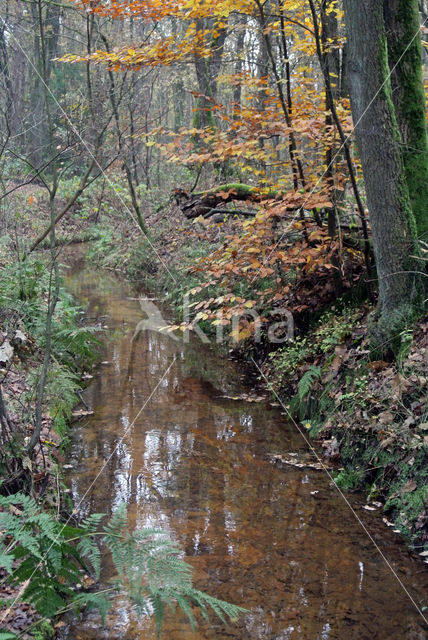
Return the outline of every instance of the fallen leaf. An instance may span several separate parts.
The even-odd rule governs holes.
[[[412,492],[417,488],[417,484],[415,480],[408,480],[405,485],[401,488],[400,494],[403,495],[404,493],[408,493]]]
[[[369,362],[368,367],[374,371],[377,372],[388,367],[390,363],[380,360],[377,361]]]
[[[0,347],[0,365],[3,367],[9,364],[9,363],[12,359],[14,354],[14,350],[12,346],[8,340],[5,340],[1,346]]]
[[[80,419],[84,417],[90,416],[94,414],[94,412],[92,411],[79,410],[72,413],[72,418],[75,419]]]
[[[383,517],[382,520],[388,527],[393,527],[394,525],[394,523],[388,520],[386,519],[388,518]]]

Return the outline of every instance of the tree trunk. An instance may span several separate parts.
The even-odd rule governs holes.
[[[216,30],[216,35],[212,35],[209,45],[212,51],[212,56],[208,59],[197,54],[194,55],[194,61],[200,96],[197,101],[197,110],[195,111],[194,126],[198,128],[210,127],[216,130],[217,126],[213,110],[217,95],[217,81],[221,68],[223,51],[225,42],[227,35],[227,26]],[[212,29],[214,25],[214,19],[203,19],[199,18],[196,22],[197,31],[201,32]]]
[[[426,103],[422,73],[422,51],[420,33],[420,19],[417,0],[384,0],[384,15],[388,48],[389,64],[391,71],[392,97],[403,144],[403,158],[411,203],[419,237],[428,240],[428,151],[426,117]]]
[[[349,84],[355,133],[362,164],[373,236],[373,242],[379,285],[379,296],[378,309],[372,320],[371,329],[373,346],[378,355],[396,353],[400,346],[400,334],[414,316],[420,305],[420,263],[412,257],[418,252],[415,221],[413,215],[400,146],[400,134],[393,106],[389,73],[387,44],[383,13],[383,0],[344,0],[349,46]]]
[[[235,56],[236,56],[234,72],[238,77],[241,73],[244,67],[243,54],[245,41],[247,18],[247,16],[243,15],[237,25],[237,29],[239,29],[236,40],[236,49]],[[242,93],[242,83],[238,81],[233,90],[233,109],[239,109],[241,105]]]

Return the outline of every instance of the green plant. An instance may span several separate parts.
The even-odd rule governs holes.
[[[45,339],[45,325],[48,295],[50,283],[50,272],[42,261],[27,259],[23,261],[8,265],[2,270],[2,276],[0,280],[0,307],[18,315],[23,323],[24,328],[35,340],[39,345],[43,346]],[[73,302],[71,295],[61,286],[52,326],[52,353],[55,358],[73,368],[77,368],[91,364],[96,356],[96,347],[98,343],[95,334],[99,329],[97,327],[79,326],[78,321],[81,308]]]
[[[113,236],[112,232],[109,228],[105,228],[99,235],[98,239],[93,242],[86,256],[88,260],[97,261],[101,260],[101,258],[112,253],[113,247]]]
[[[32,633],[35,640],[46,640],[50,638],[53,638],[55,634],[55,630],[51,623],[47,620],[42,620],[39,625],[32,629]]]
[[[296,369],[312,354],[312,348],[307,338],[301,338],[297,336],[294,341],[279,349],[270,355],[271,359],[274,376],[280,384],[287,383],[287,378],[288,378],[295,374]]]
[[[49,514],[41,511],[37,503],[30,497],[23,494],[17,494],[7,497],[0,497],[0,506],[4,509],[0,514],[1,540],[0,563],[8,573],[10,584],[22,586],[22,600],[32,603],[41,616],[49,618],[66,608],[68,601],[83,605],[86,599],[85,594],[76,594],[73,588],[81,577],[81,567],[88,569],[89,563],[96,572],[99,568],[99,550],[95,542],[91,537],[95,526],[100,520],[102,516],[97,515],[88,520],[80,530],[64,526]],[[104,596],[96,603],[105,611],[107,606],[107,602]],[[72,544],[71,540],[77,540],[77,544]],[[81,539],[86,543],[84,548]]]
[[[345,491],[351,491],[360,489],[363,485],[364,481],[364,470],[360,469],[346,469],[339,472],[339,473],[335,478],[335,484],[341,489]]]
[[[310,366],[308,370],[303,375],[297,384],[297,392],[290,402],[289,409],[292,414],[298,414],[300,419],[302,419],[308,415],[310,416],[314,414],[315,409],[313,406],[313,399],[310,393],[313,389],[314,385],[320,378],[322,373],[320,368],[316,366]]]
[[[82,573],[90,572],[99,579],[101,564],[101,556],[98,540],[103,542],[110,551],[118,577],[116,588],[123,590],[139,611],[155,616],[157,633],[161,631],[166,605],[173,609],[177,606],[187,617],[193,628],[196,624],[191,605],[196,605],[207,620],[209,606],[223,621],[236,619],[244,609],[208,595],[192,587],[192,567],[183,561],[180,548],[161,531],[153,529],[138,529],[130,532],[125,505],[120,506],[102,531],[98,530],[105,514],[93,514],[84,520],[80,528],[63,524],[50,514],[42,511],[34,499],[21,493],[6,497],[0,497],[0,531],[0,564],[8,574],[7,582],[21,587],[20,598],[32,604],[40,615],[48,619],[72,609],[97,608],[104,617],[110,605],[108,596],[114,589],[105,589],[99,592],[87,592],[77,587],[82,581]]]
[[[174,608],[176,604],[187,617],[193,628],[195,628],[195,619],[190,604],[196,604],[204,617],[208,620],[208,606],[226,623],[226,617],[233,621],[246,610],[213,597],[194,588],[192,582],[192,567],[184,561],[178,544],[168,539],[162,531],[151,529],[146,529],[129,532],[126,511],[123,505],[113,516],[110,522],[105,528],[105,540],[111,552],[114,564],[119,576],[119,585],[126,588],[126,592],[138,609],[148,614],[154,612],[158,632],[160,632],[166,605]]]
[[[350,336],[359,318],[360,314],[359,310],[353,310],[345,307],[341,313],[337,314],[332,310],[323,313],[320,318],[318,323],[318,327],[314,332],[314,337],[318,350],[322,353],[326,353],[334,349],[337,345],[342,343],[346,338]]]
[[[397,362],[399,367],[402,367],[403,363],[406,359],[409,354],[412,345],[413,335],[413,330],[408,329],[400,333],[400,347],[397,356]]]
[[[321,375],[321,369],[316,366],[311,366],[304,374],[299,381],[297,386],[298,388],[298,395],[300,403],[304,402],[307,396],[312,389],[316,381],[320,379]]]

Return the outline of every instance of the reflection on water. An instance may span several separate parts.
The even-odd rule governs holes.
[[[161,333],[137,329],[143,318],[142,308],[129,287],[111,275],[79,266],[68,278],[69,288],[89,304],[89,315],[101,319],[116,337],[106,340],[105,360],[84,396],[95,414],[74,427],[72,453],[73,470],[68,477],[73,499],[82,517],[92,512],[112,512],[120,502],[128,503],[131,521],[138,526],[160,527],[180,542],[195,571],[197,587],[253,610],[235,627],[227,628],[215,621],[212,629],[203,625],[193,634],[186,621],[172,616],[166,620],[165,637],[171,640],[220,638],[282,640],[386,640],[417,640],[428,637],[424,622],[356,520],[322,472],[295,468],[278,469],[268,461],[269,453],[305,451],[301,437],[275,407],[224,398],[244,393],[239,368],[196,342],[186,346]],[[378,516],[360,510],[358,500],[355,507],[408,590],[419,604],[426,595],[427,578],[420,563],[413,560],[391,531],[385,529]],[[155,639],[151,620],[135,618],[125,600],[118,598],[104,630],[94,613],[75,623],[68,631],[68,639],[91,638]]]

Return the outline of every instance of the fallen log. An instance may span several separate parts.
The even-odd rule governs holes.
[[[182,189],[176,189],[173,194],[177,204],[187,219],[191,219],[199,217],[209,218],[213,216],[215,222],[221,222],[224,216],[233,216],[254,217],[258,211],[239,209],[226,209],[225,205],[234,201],[246,201],[250,203],[257,203],[263,200],[279,198],[281,192],[274,190],[264,193],[257,188],[250,185],[239,183],[222,184],[215,188],[201,192],[190,193]],[[372,251],[372,242],[371,238],[367,241],[357,235],[352,227],[341,223],[342,242],[345,247],[364,252],[368,241],[370,254]],[[295,215],[297,211],[300,218],[304,222],[310,214],[301,206],[289,207],[285,206],[284,213]],[[318,210],[312,208],[312,215],[319,227],[323,227],[323,220]],[[306,231],[304,229],[303,234],[308,240]]]
[[[233,216],[254,217],[257,213],[257,209],[250,210],[236,209],[232,209],[222,208],[218,207],[210,210],[202,216],[205,218],[209,218],[215,215],[219,219],[223,217],[229,216]]]
[[[224,205],[233,201],[244,201],[259,202],[264,199],[273,198],[278,195],[278,191],[272,191],[266,194],[262,194],[258,188],[249,185],[238,183],[232,183],[221,185],[213,189],[202,192],[190,194],[182,189],[176,189],[174,193],[175,200],[183,213],[189,219],[201,216],[211,215],[211,212],[219,207],[219,205]],[[224,210],[225,215],[230,215],[230,210]]]

